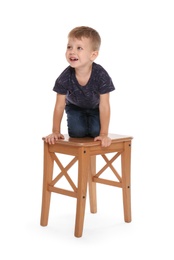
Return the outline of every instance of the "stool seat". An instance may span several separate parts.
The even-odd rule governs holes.
[[[114,134],[109,134],[111,141],[111,145],[107,147],[102,147],[100,141],[96,141],[92,138],[72,138],[67,135],[64,135],[65,139],[59,139],[56,143],[51,145],[45,142],[43,137],[44,145],[44,155],[43,178],[42,204],[40,226],[47,226],[48,222],[50,204],[51,194],[52,192],[76,198],[76,211],[74,235],[76,237],[81,237],[83,233],[87,187],[89,188],[89,193],[90,209],[91,213],[97,213],[96,183],[104,184],[117,187],[122,189],[123,199],[124,221],[127,222],[131,222],[131,193],[130,189],[131,175],[131,142],[133,137],[124,135]],[[77,178],[77,184],[75,184],[69,174],[69,171],[76,162],[78,163]],[[63,176],[64,176],[73,190],[55,187],[56,185]],[[65,166],[63,166],[60,159],[60,154],[70,155],[74,158]],[[105,162],[105,164],[97,173],[96,168],[96,157],[101,155]],[[101,178],[102,173],[107,173],[108,167],[114,174],[117,180],[112,180],[105,178]],[[121,159],[121,174],[119,174],[113,165],[113,162],[120,157]],[[54,165],[55,164],[60,168],[60,172],[53,179]],[[112,158],[108,159],[107,154],[114,154]]]

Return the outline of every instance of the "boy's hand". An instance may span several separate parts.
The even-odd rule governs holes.
[[[55,133],[53,133],[45,137],[45,139],[44,139],[46,143],[53,144],[55,144],[56,141],[58,141],[58,139],[64,139],[64,136],[60,133],[55,134],[57,133]]]
[[[101,135],[96,137],[95,136],[94,141],[101,141],[101,145],[102,147],[106,147],[110,146],[111,142],[111,138],[106,135]]]

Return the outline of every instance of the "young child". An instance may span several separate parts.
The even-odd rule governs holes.
[[[61,122],[65,110],[67,117],[68,136],[77,138],[84,137],[93,137],[95,141],[101,141],[101,146],[106,147],[111,144],[111,140],[108,136],[109,123],[110,119],[110,110],[109,93],[115,89],[112,80],[105,69],[100,65],[95,63],[94,61],[98,56],[101,43],[101,38],[97,31],[92,28],[84,26],[80,26],[71,30],[68,35],[68,41],[66,53],[65,55],[69,65],[60,75],[56,81],[53,90],[57,93],[57,97],[53,115],[53,126],[52,133],[44,138],[50,144],[54,144],[59,139],[65,139],[61,132]]]

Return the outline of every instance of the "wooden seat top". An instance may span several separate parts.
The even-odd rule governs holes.
[[[56,144],[62,144],[72,146],[96,146],[100,144],[100,141],[94,141],[94,138],[87,137],[81,138],[75,138],[69,137],[69,135],[68,134],[64,134],[64,139],[58,139],[60,140],[56,141]],[[112,134],[108,134],[112,141],[112,143],[116,143],[122,141],[129,141],[134,138],[133,137],[128,135]],[[44,140],[45,138],[43,137],[42,139]]]

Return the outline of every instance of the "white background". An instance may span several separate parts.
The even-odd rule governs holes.
[[[5,260],[17,259],[21,260],[42,259],[89,259],[101,257],[120,260],[131,259],[174,259],[173,246],[174,237],[173,188],[173,176],[174,172],[173,159],[174,142],[173,137],[174,129],[173,125],[174,49],[174,9],[172,0],[151,0],[89,1],[20,0],[0,0],[0,132],[1,141],[0,150],[1,154],[0,173],[0,235],[1,241],[0,258]],[[120,193],[114,189],[101,186],[98,190],[98,213],[94,215],[89,213],[89,206],[87,202],[83,238],[74,238],[75,199],[57,195],[52,197],[49,222],[48,227],[40,227],[40,216],[42,188],[43,150],[42,137],[50,133],[52,126],[52,116],[55,99],[55,94],[52,90],[56,78],[68,64],[65,59],[65,53],[68,33],[74,26],[85,25],[93,27],[100,33],[102,40],[100,54],[96,61],[106,69],[112,78],[116,88],[111,97],[111,116],[110,133],[129,134],[134,137],[132,144],[132,220],[130,224],[124,223]],[[62,123],[62,132],[67,133],[65,117]]]

